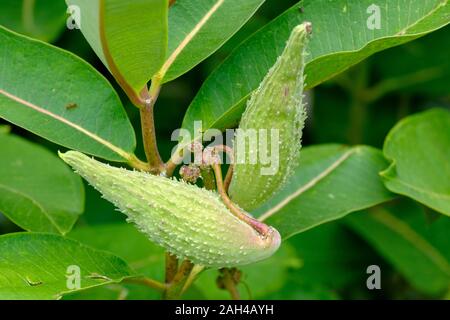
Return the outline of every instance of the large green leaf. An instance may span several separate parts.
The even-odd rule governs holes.
[[[168,0],[136,0],[132,1],[114,0],[66,0],[67,4],[77,6],[80,10],[80,22],[82,32],[96,53],[131,99],[138,101],[142,90],[146,87],[147,83],[163,64],[166,55],[167,47],[168,19]]]
[[[383,185],[378,173],[381,169],[386,167],[387,163],[379,150],[366,146],[348,147],[340,145],[320,145],[306,148],[301,152],[299,165],[289,183],[276,195],[258,210],[254,214],[279,230],[284,239],[323,223],[340,218],[351,212],[360,210],[392,199],[393,195]]]
[[[120,282],[125,278],[135,275],[123,260],[109,253],[93,249],[73,240],[66,239],[60,236],[47,234],[33,233],[19,233],[0,236],[0,299],[59,299],[63,294],[97,286]],[[70,286],[74,283],[67,276],[75,275],[77,266],[80,272],[80,289]]]
[[[55,155],[41,147],[9,134],[1,134],[0,139],[0,211],[25,230],[40,232],[57,232],[64,234],[70,230],[84,209],[84,189],[80,178],[76,175]]]
[[[387,136],[383,150],[386,158],[391,159],[392,163],[387,170],[380,172],[387,188],[393,192],[405,195],[449,216],[450,214],[450,112],[443,109],[432,109],[432,110],[408,117],[397,124]]]
[[[136,142],[134,132],[118,96],[110,84],[94,69],[76,56],[52,46],[17,34],[0,27],[0,63],[2,70],[0,77],[0,117],[58,144],[110,160],[123,161],[129,158],[135,147]]]
[[[314,34],[310,42],[310,53],[305,71],[307,75],[307,87],[311,88],[338,74],[376,52],[410,41],[446,25],[450,20],[450,7],[447,0],[417,0],[394,2],[387,0],[377,1],[381,16],[381,28],[372,30],[367,29],[367,21],[371,14],[365,13],[374,2],[370,0],[330,1],[325,0],[305,0],[302,9],[297,5],[280,16],[240,45],[211,75],[206,81],[191,104],[185,116],[182,127],[192,130],[194,120],[203,120],[203,129],[213,128],[222,129],[234,126],[238,123],[246,102],[253,90],[257,88],[265,75],[280,54],[293,27],[304,21],[312,21]]]
[[[445,294],[450,286],[450,239],[449,235],[450,229],[450,217],[443,216],[432,222],[426,220],[426,215],[417,204],[410,201],[389,206],[373,208],[368,212],[354,214],[345,219],[350,226],[363,237],[404,275],[413,286],[425,293],[433,295]]]
[[[254,13],[265,0],[198,0],[194,1],[190,0],[177,0],[171,9],[169,15],[169,56],[161,71],[165,82],[172,80],[183,74],[191,69],[214,52],[230,38]]]
[[[66,13],[67,7],[63,0],[2,0],[0,3],[0,24],[17,32],[48,42],[54,41],[63,30],[66,24]]]

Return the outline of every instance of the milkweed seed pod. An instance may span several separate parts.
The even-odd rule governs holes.
[[[306,116],[303,100],[305,56],[305,50],[312,24],[306,22],[294,28],[283,52],[275,64],[270,70],[256,91],[252,94],[242,118],[234,140],[235,158],[236,162],[231,183],[229,189],[230,198],[244,209],[250,211],[260,206],[284,185],[297,163],[301,144],[302,131]]]
[[[187,183],[141,172],[112,167],[97,161],[79,152],[71,151],[59,156],[99,191],[122,212],[127,215],[129,222],[135,223],[139,230],[147,235],[149,239],[165,248],[171,253],[182,259],[186,258],[194,263],[209,267],[228,267],[249,264],[269,257],[277,250],[280,244],[280,235],[274,228],[268,227],[266,233],[262,234],[246,223],[234,216],[223,203],[217,194]]]

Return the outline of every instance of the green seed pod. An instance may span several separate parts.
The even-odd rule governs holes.
[[[61,158],[98,190],[121,211],[128,216],[128,221],[135,223],[139,230],[147,235],[149,239],[165,248],[172,254],[182,259],[186,258],[197,264],[209,267],[228,267],[249,264],[269,257],[277,250],[280,244],[280,234],[274,229],[267,226],[267,231],[264,235],[258,232],[248,224],[239,219],[230,212],[215,192],[209,191],[187,183],[141,172],[112,167],[97,161],[79,152],[71,151],[60,155]]]
[[[283,52],[248,102],[235,137],[234,144],[236,162],[229,190],[230,198],[247,211],[254,210],[266,201],[285,184],[297,163],[301,144],[302,131],[306,116],[303,100],[305,54],[308,36],[311,31],[311,24],[307,22],[294,28]],[[258,141],[256,145],[250,142],[252,134],[257,137]]]

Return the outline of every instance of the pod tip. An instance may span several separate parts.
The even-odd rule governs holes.
[[[303,23],[304,26],[306,31],[307,31],[308,34],[311,34],[312,32],[312,23],[308,21],[307,21]]]

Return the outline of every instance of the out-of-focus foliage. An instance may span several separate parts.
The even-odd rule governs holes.
[[[0,3],[0,24],[8,28],[31,37],[48,42],[55,41],[65,28],[67,16],[66,15],[67,7],[63,0],[2,0]]]
[[[441,297],[446,294],[450,280],[450,239],[447,234],[450,227],[450,218],[445,216],[437,217],[427,213],[418,205],[410,201],[402,201],[385,207],[378,207],[348,217],[347,222],[354,230],[364,238],[404,275],[415,288],[434,297]]]

